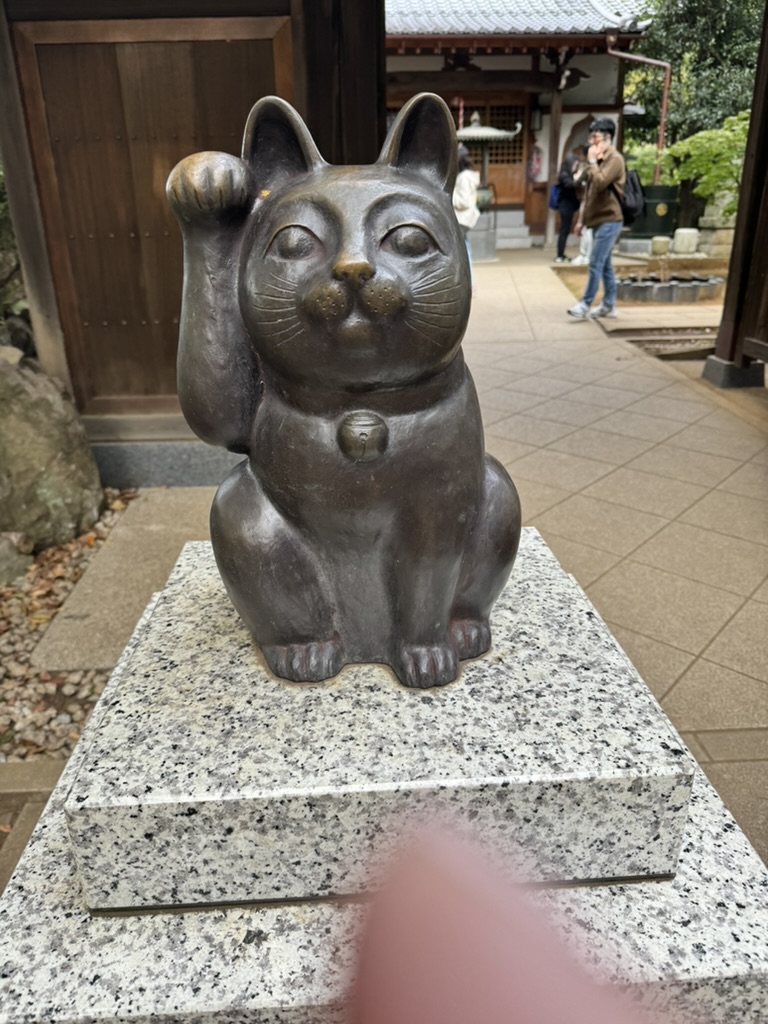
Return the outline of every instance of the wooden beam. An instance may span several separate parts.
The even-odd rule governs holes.
[[[743,348],[744,355],[756,360],[768,363],[768,340],[748,337],[744,339]]]
[[[24,36],[33,44],[162,42],[216,39],[242,39],[246,40],[273,39],[288,23],[288,17],[255,17],[251,18],[158,18],[143,20],[129,19],[73,21],[29,22],[23,24]]]
[[[562,112],[562,92],[556,89],[552,94],[550,110],[549,136],[548,187],[556,182],[560,163],[559,155]],[[547,215],[545,238],[545,242],[548,246],[553,243],[555,238],[555,211],[548,208]]]
[[[341,125],[338,95],[338,14],[336,0],[292,0],[291,17],[295,24],[294,43],[300,69],[303,100],[300,110],[323,157],[332,164],[341,162]]]
[[[768,176],[768,7],[766,7],[756,73],[750,127],[747,141],[734,240],[724,301],[723,315],[716,342],[715,356],[743,369],[754,357],[754,341],[768,341],[768,325],[762,323],[763,336],[757,336],[760,307],[768,271],[768,250],[765,232],[768,226],[768,196],[765,191],[765,183]],[[744,346],[747,335],[751,338],[750,347]]]
[[[295,63],[293,59],[293,39],[290,18],[282,18],[282,24],[277,30],[273,38],[273,51],[275,86],[276,94],[292,104],[295,100],[294,83],[294,67]]]
[[[461,95],[472,92],[478,93],[492,91],[512,91],[534,93],[549,92],[555,87],[555,73],[529,70],[510,70],[506,71],[402,71],[387,74],[387,90],[404,90],[409,89],[413,92],[426,91],[434,92],[440,95]]]
[[[184,0],[183,5],[177,0],[65,0],[5,0],[8,22],[21,21],[109,20],[128,17],[142,19],[181,16],[191,18],[210,16],[223,17],[288,15],[290,11],[290,0],[214,0]]]
[[[386,97],[385,76],[385,13],[384,0],[340,0],[340,37],[339,97],[341,109],[342,137],[342,158],[344,163],[359,164],[371,163],[376,160],[384,139]]]
[[[604,51],[611,45],[626,47],[642,36],[638,33],[620,33],[615,43],[609,44],[604,33],[561,34],[557,35],[537,34],[526,35],[518,34],[495,34],[491,35],[475,34],[458,35],[454,34],[387,34],[386,39],[387,54],[450,52],[459,49],[473,51],[479,55],[486,53],[522,53],[542,50],[566,48],[571,50]]]
[[[368,163],[376,159],[382,141],[385,120],[384,55],[384,15],[383,0],[292,0],[292,17],[296,23],[296,52],[303,60],[303,112],[308,126],[323,156],[331,163]]]
[[[48,254],[45,232],[38,197],[14,55],[4,11],[0,3],[0,146],[9,203],[39,360],[44,370],[61,381],[71,391],[72,387],[59,311]]]

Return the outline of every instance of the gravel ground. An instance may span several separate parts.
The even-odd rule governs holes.
[[[36,757],[67,758],[79,738],[85,721],[106,684],[109,673],[92,670],[60,672],[42,670],[29,664],[34,648],[130,501],[137,496],[137,492],[107,489],[105,510],[91,530],[67,544],[42,551],[26,574],[8,586],[0,587],[0,762],[25,761]]]

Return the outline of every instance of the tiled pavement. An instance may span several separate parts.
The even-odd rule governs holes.
[[[526,524],[537,526],[565,568],[574,573],[763,857],[768,861],[768,391],[723,392],[700,380],[701,363],[664,364],[605,332],[597,323],[569,320],[564,311],[574,299],[539,253],[514,253],[476,269],[477,294],[464,351],[481,395],[488,449],[505,463],[521,494]],[[673,326],[664,307],[642,307],[642,326]],[[639,315],[635,307],[609,326],[634,325]],[[690,325],[678,310],[674,327]]]
[[[606,332],[598,324],[571,320],[564,312],[574,298],[552,270],[545,253],[528,251],[503,254],[499,262],[475,267],[476,298],[464,349],[481,397],[488,449],[506,465],[521,492],[526,523],[538,528],[567,570],[571,571],[602,614],[757,849],[768,859],[768,391],[722,392],[701,381],[698,363],[662,364]],[[205,536],[210,489],[150,490],[129,508],[44,639],[45,668],[110,668],[151,592],[161,587],[184,540]],[[26,804],[16,779],[0,764],[0,824],[7,803],[15,826],[0,856],[0,887],[41,804],[47,762],[38,762],[41,778],[31,780]],[[120,615],[114,615],[114,579],[121,579]],[[665,307],[657,307],[657,326],[664,326]],[[76,635],[64,629],[69,610]]]

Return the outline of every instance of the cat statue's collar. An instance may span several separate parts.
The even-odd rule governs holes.
[[[314,384],[286,383],[269,370],[269,389],[284,403],[302,412],[314,415],[333,416],[365,408],[383,417],[411,414],[432,407],[453,394],[465,381],[467,374],[463,354],[460,349],[445,369],[422,381],[411,382],[403,386],[354,390],[324,389]]]

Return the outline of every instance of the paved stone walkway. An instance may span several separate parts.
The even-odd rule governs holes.
[[[768,858],[768,390],[720,391],[699,379],[700,363],[661,363],[607,332],[597,323],[570,320],[564,312],[574,298],[549,265],[547,253],[526,251],[502,254],[498,263],[475,266],[476,299],[464,348],[481,396],[488,448],[507,466],[521,493],[526,523],[539,529],[560,560],[585,589],[764,859]],[[112,667],[151,593],[161,588],[185,539],[205,539],[212,488],[149,489],[130,506],[34,653],[35,663],[48,669]],[[49,761],[28,764],[26,783],[0,764],[0,825],[12,814],[17,822],[0,856],[0,888],[53,781]],[[652,326],[663,327],[666,307],[658,306]],[[677,310],[674,326],[693,326]],[[643,306],[644,322],[655,312]]]

